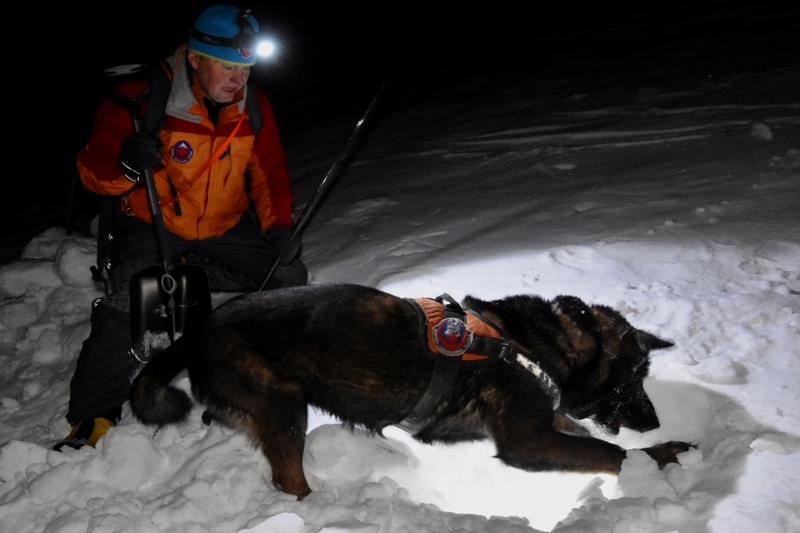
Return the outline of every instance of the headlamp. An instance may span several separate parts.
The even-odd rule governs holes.
[[[268,57],[272,56],[275,50],[275,46],[274,43],[268,40],[261,40],[256,47],[257,54],[262,57]]]

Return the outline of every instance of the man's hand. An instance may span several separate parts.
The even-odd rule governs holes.
[[[128,179],[135,182],[141,181],[144,177],[144,169],[152,168],[161,162],[163,145],[159,138],[148,133],[136,132],[124,139],[121,145],[120,152],[120,169],[123,175]]]
[[[271,245],[279,261],[279,266],[287,266],[292,263],[299,253],[301,246],[301,239],[299,234],[293,239],[291,239],[292,227],[275,226],[266,230],[264,235]]]

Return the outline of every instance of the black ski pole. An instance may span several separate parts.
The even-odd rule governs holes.
[[[395,77],[398,67],[396,66],[390,73],[379,89],[359,121],[318,188],[309,200],[297,221],[293,226],[290,239],[292,241],[301,234],[325,198],[330,189],[335,185],[341,175],[342,171],[355,151],[363,137],[364,125],[370,117]],[[282,258],[280,254],[275,260],[258,290],[262,291],[274,273]]]
[[[114,91],[109,83],[112,78],[123,79],[133,76],[141,76],[146,66],[138,64],[136,65],[124,65],[106,70],[105,74],[110,96],[114,101],[128,110],[131,116],[135,132],[144,132],[144,124],[140,109],[145,98],[149,95],[150,89],[149,79],[145,89],[138,95],[132,98],[125,98]],[[143,169],[145,187],[154,231],[159,254],[165,273],[168,273],[167,255],[165,249],[166,231],[155,183],[152,168]]]
[[[156,187],[152,168],[143,169],[145,189],[151,214],[151,220],[159,256],[164,273],[161,277],[160,282],[162,288],[169,297],[170,311],[172,315],[172,330],[173,336],[177,329],[175,310],[175,299],[174,294],[177,287],[177,282],[170,272],[166,251],[167,234]],[[112,79],[123,80],[132,76],[141,76],[145,71],[146,65],[139,64],[135,65],[125,65],[105,70],[105,80],[109,90],[109,94],[113,101],[128,109],[132,120],[135,133],[145,132],[144,122],[141,113],[141,105],[150,92],[150,82],[148,78],[146,88],[138,95],[132,98],[125,98],[114,91],[110,83]]]

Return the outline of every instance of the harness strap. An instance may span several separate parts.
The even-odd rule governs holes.
[[[442,358],[437,360],[433,376],[427,389],[413,410],[401,421],[395,425],[414,436],[427,425],[431,415],[447,391],[451,388],[454,383],[461,365],[460,359],[455,358]]]
[[[419,433],[427,424],[431,415],[447,391],[451,388],[455,381],[461,366],[461,357],[437,357],[433,376],[425,392],[417,404],[405,418],[395,425],[412,435]],[[465,322],[465,314],[463,310],[449,295],[446,294],[436,300],[448,299],[450,305],[442,303],[445,318],[457,318]],[[427,333],[427,321],[425,313],[416,301],[410,299],[406,299],[415,309],[420,319],[422,339]],[[423,343],[423,350],[428,351],[427,343]]]

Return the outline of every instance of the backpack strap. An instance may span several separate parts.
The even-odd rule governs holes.
[[[144,127],[146,131],[156,135],[161,131],[166,121],[166,108],[170,93],[172,84],[173,72],[172,67],[164,60],[147,65],[147,78],[150,89],[150,93],[147,99],[147,104],[143,118]]]
[[[245,105],[252,131],[253,131],[254,135],[258,133],[262,125],[262,118],[261,109],[257,97],[255,84],[250,79],[247,84]]]

